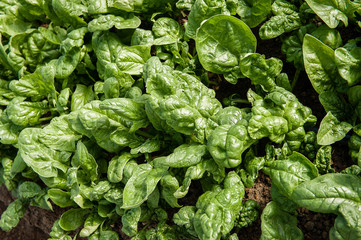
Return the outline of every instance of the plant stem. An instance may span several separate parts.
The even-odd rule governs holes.
[[[230,101],[238,103],[250,104],[250,102],[248,100],[244,99],[235,99]]]
[[[146,132],[140,130],[136,130],[136,132],[135,133],[144,137],[149,138],[153,138],[153,135],[150,134]]]
[[[294,76],[291,87],[292,91],[293,90],[298,81],[301,70],[299,69],[297,69]]]
[[[209,80],[209,84],[216,85],[217,87],[218,83],[215,81],[213,81]]]
[[[40,118],[39,121],[41,122],[50,120],[54,117],[53,116],[49,116],[49,117]]]

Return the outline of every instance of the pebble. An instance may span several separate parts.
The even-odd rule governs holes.
[[[305,228],[308,230],[312,230],[314,227],[314,223],[310,221],[309,221],[305,224]]]

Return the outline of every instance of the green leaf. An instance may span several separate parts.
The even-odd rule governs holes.
[[[294,153],[284,160],[279,160],[268,162],[267,161],[263,170],[272,179],[272,183],[275,184],[281,193],[286,196],[290,196],[296,187],[303,182],[316,178],[318,175],[318,171],[316,167],[305,157],[301,154],[297,152],[292,152]]]
[[[239,72],[239,62],[242,54],[255,52],[256,48],[256,39],[255,37],[247,25],[237,18],[225,15],[218,15],[210,18],[201,25],[197,32],[196,41],[196,46],[200,63],[207,70],[219,74],[227,74],[235,71]]]
[[[161,195],[171,207],[180,207],[180,206],[177,201],[177,199],[174,195],[177,190],[179,187],[179,183],[176,177],[171,176],[173,175],[168,174],[168,175],[163,176],[160,183],[161,187]]]
[[[154,40],[154,37],[152,31],[148,30],[140,29],[142,28],[137,28],[134,32],[132,36],[131,43],[132,46],[137,45],[152,45]]]
[[[85,14],[87,11],[87,7],[81,4],[77,1],[65,0],[53,0],[52,2],[52,6],[55,13],[61,20],[72,25],[74,28],[86,26],[87,25],[86,23],[80,16]]]
[[[178,212],[174,214],[173,219],[174,223],[178,225],[178,226],[182,226],[186,228],[187,232],[188,232],[193,235],[196,235],[193,224],[193,220],[197,209],[195,206],[184,206],[186,207],[182,207]]]
[[[101,217],[96,213],[91,213],[86,219],[84,223],[84,227],[80,232],[79,236],[82,237],[88,237],[95,232],[98,228],[105,220],[105,219]]]
[[[1,34],[5,34],[11,36],[22,33],[29,29],[31,27],[31,23],[29,22],[24,22],[21,20],[13,16],[9,15],[1,15],[0,18],[0,30]]]
[[[120,150],[120,146],[111,141],[109,137],[116,129],[120,127],[123,129],[126,128],[121,124],[121,120],[118,115],[111,111],[103,110],[99,109],[100,101],[92,101],[91,103],[87,104],[81,109],[77,111],[72,112],[68,117],[70,123],[72,128],[76,131],[89,137],[94,137],[98,145],[103,148],[110,152],[115,152]]]
[[[120,182],[123,178],[123,172],[124,168],[128,161],[132,159],[134,157],[130,154],[125,152],[118,157],[114,157],[109,163],[108,169],[107,172],[107,176],[109,181],[115,183]]]
[[[261,224],[262,234],[260,240],[280,239],[285,240],[303,240],[303,234],[301,230],[297,226],[297,220],[296,216],[290,214],[282,210],[276,203],[272,201],[272,202],[268,203],[261,216]]]
[[[225,1],[219,0],[196,0],[191,9],[191,11],[188,16],[188,23],[186,26],[185,36],[188,38],[195,38],[197,29],[198,29],[203,21],[208,19],[215,15],[224,14],[228,15],[230,14],[227,8]]]
[[[101,15],[88,23],[88,28],[90,32],[101,31],[105,31],[111,29],[113,26],[118,29],[134,29],[138,28],[141,23],[141,21],[138,17],[133,14],[129,14],[124,16],[117,16],[109,14],[110,15]]]
[[[72,239],[68,234],[67,236],[67,232],[62,229],[59,225],[59,219],[54,222],[53,226],[49,235],[52,237],[51,240],[72,240]]]
[[[55,77],[60,79],[64,79],[70,76],[74,71],[82,59],[83,55],[83,54],[82,50],[78,47],[74,46],[64,54],[57,59],[55,60],[50,61],[49,65],[53,66],[55,70]]]
[[[10,191],[14,190],[17,186],[17,184],[15,181],[14,176],[12,172],[13,164],[14,163],[10,158],[4,157],[1,159],[1,163],[0,167],[2,164],[1,173],[1,178],[2,183],[4,183],[7,189]]]
[[[282,70],[283,64],[281,60],[276,58],[270,58],[266,60],[264,55],[261,55],[257,53],[248,54],[240,60],[240,68],[243,75],[251,79],[253,85],[262,85],[263,89],[270,91],[275,85],[275,78],[280,74]]]
[[[138,231],[138,221],[140,220],[141,214],[141,208],[139,207],[128,210],[122,217],[122,232],[123,232],[128,236],[134,236]]]
[[[160,139],[156,138],[151,138],[153,139],[148,139],[143,143],[137,147],[132,149],[131,149],[130,153],[132,154],[145,153],[151,153],[159,151],[162,147],[163,146],[163,142]]]
[[[320,174],[322,174],[331,173],[335,171],[331,166],[332,151],[332,147],[330,146],[322,146],[317,152],[316,158],[314,162],[314,163],[318,170]]]
[[[180,168],[192,166],[197,164],[202,161],[202,158],[206,153],[207,146],[199,144],[183,144],[176,148],[173,153],[166,157],[161,157],[153,160],[154,166],[165,167]]]
[[[339,48],[335,50],[335,60],[337,67],[339,73],[341,77],[346,80],[349,86],[355,85],[356,84],[360,82],[361,78],[361,57],[360,59],[361,52],[361,48],[357,47],[353,48],[355,49],[349,50],[345,48]]]
[[[312,211],[324,213],[337,213],[341,204],[348,204],[354,206],[359,206],[361,202],[360,189],[361,180],[357,177],[353,175],[334,173],[330,173],[318,177],[312,180],[304,182],[297,186],[291,195],[291,199],[301,207],[304,207]]]
[[[345,137],[348,132],[352,129],[352,125],[350,123],[346,122],[341,122],[330,112],[328,112],[326,116],[321,121],[319,130],[317,134],[317,143],[320,145],[329,145],[341,140]]]
[[[24,75],[24,76],[18,80],[14,80],[10,82],[9,86],[10,90],[14,91],[18,95],[26,97],[32,97],[36,99],[40,99],[46,97],[50,97],[55,98],[56,92],[55,94],[54,77],[54,68],[50,66],[46,66],[42,67],[38,67],[33,74]]]
[[[23,97],[16,97],[11,101],[7,107],[6,112],[9,120],[15,124],[21,126],[33,126],[39,124],[41,121],[41,117],[49,111],[48,102],[45,100],[41,102],[33,102],[23,101],[27,98]]]
[[[358,207],[353,206],[346,204],[341,204],[339,208],[340,215],[336,218],[334,226],[331,228],[329,236],[330,236],[330,240],[356,240],[361,238],[361,217],[360,212]]]
[[[337,67],[336,63],[334,59],[334,50],[323,43],[321,41],[310,35],[306,34],[304,38],[303,45],[303,56],[305,68],[307,74],[314,88],[319,94],[325,91],[332,91],[337,89],[343,86],[346,82],[340,78],[337,71]]]
[[[353,111],[350,105],[346,103],[346,102],[342,95],[336,92],[332,91],[325,91],[319,94],[319,99],[324,108],[326,112],[331,112],[337,119],[342,120],[350,120],[352,119]]]
[[[201,240],[218,240],[222,235],[224,236],[230,232],[234,226],[234,222],[242,206],[242,199],[245,193],[244,187],[238,175],[234,171],[230,171],[224,181],[224,189],[219,188],[214,188],[214,190],[206,192],[199,197],[196,206],[198,209],[194,217],[193,222],[196,233]]]
[[[297,13],[293,13],[295,14],[285,15],[285,14],[274,16],[264,24],[261,27],[259,31],[260,38],[264,40],[266,39],[270,39],[275,38],[283,34],[283,33],[290,32],[297,29],[301,26],[301,20]]]
[[[336,28],[341,20],[344,24],[346,27],[348,24],[348,15],[351,15],[355,9],[355,5],[358,3],[353,3],[353,1],[345,0],[347,1],[335,0],[306,0],[307,3],[314,12],[331,28]]]
[[[56,117],[51,120],[50,124],[43,128],[39,135],[39,140],[44,144],[50,148],[55,150],[72,152],[75,151],[75,142],[81,138],[81,135],[78,134],[69,127],[69,123],[66,115],[62,115],[64,116]]]
[[[16,199],[16,200],[9,204],[9,205],[6,210],[2,213],[0,221],[0,227],[2,230],[7,232],[11,230],[15,227],[16,227],[20,220],[24,215],[27,209],[28,204],[26,200],[20,199]]]
[[[35,171],[39,175],[43,177],[54,177],[58,176],[58,169],[65,173],[69,167],[65,163],[69,160],[71,153],[65,152],[61,152],[51,149],[47,147],[39,141],[39,135],[42,129],[34,128],[26,128],[20,133],[19,138],[19,151],[25,163]]]
[[[75,157],[79,163],[81,168],[85,171],[88,178],[93,182],[99,178],[98,169],[98,165],[96,161],[93,156],[89,153],[85,145],[80,141],[78,141],[76,150],[74,158]]]
[[[239,0],[238,2],[237,13],[241,18],[241,20],[245,22],[250,28],[252,28],[257,26],[267,18],[271,11],[271,7],[272,1],[270,0],[257,0],[250,2],[252,1],[244,0]]]
[[[19,185],[18,190],[19,198],[32,198],[36,197],[40,192],[41,194],[41,187],[37,184],[33,182],[27,181],[25,181]]]
[[[71,209],[62,214],[62,215],[59,221],[59,224],[62,229],[66,231],[71,231],[75,230],[81,226],[84,222],[86,218],[86,214],[87,216],[89,212],[89,210],[83,209]]]
[[[157,19],[154,23],[152,28],[154,35],[156,38],[153,43],[155,45],[165,45],[169,44],[176,43],[183,37],[184,32],[182,28],[178,22],[170,18],[166,18],[165,17]]]
[[[151,1],[153,0],[114,0],[110,2],[108,2],[108,7],[113,7],[127,12],[148,13],[152,13],[156,11],[166,11],[163,9],[169,2],[169,0]]]
[[[72,96],[71,101],[71,110],[73,111],[77,110],[81,108],[87,103],[95,99],[95,95],[94,93],[91,85],[87,87],[87,86],[81,84],[77,84],[76,87],[76,89]]]
[[[123,206],[120,208],[127,209],[136,208],[146,201],[151,194],[155,189],[158,183],[163,176],[167,173],[167,169],[156,168],[152,168],[152,166],[148,164],[143,164],[138,166],[138,167],[133,174],[126,184],[124,189],[123,196]]]
[[[139,46],[123,47],[121,50],[117,55],[116,64],[118,68],[121,72],[127,73],[133,75],[139,75],[141,74],[143,70],[143,66],[145,63],[151,56],[150,52],[151,48],[149,45],[137,45]]]
[[[247,126],[245,126],[241,123],[233,125],[222,125],[217,127],[211,134],[208,139],[207,148],[211,155],[215,161],[220,167],[233,168],[241,164],[242,160],[242,153],[252,145],[256,141],[250,137],[247,130]]]
[[[60,189],[52,188],[48,190],[48,192],[49,198],[57,205],[63,208],[68,207],[75,206],[75,203],[71,200],[71,196],[70,192],[66,192]]]
[[[128,98],[115,98],[111,99],[106,99],[100,103],[100,109],[110,110],[114,111],[122,120],[123,125],[130,128],[130,132],[134,132],[140,128],[144,128],[148,126],[148,121],[144,107],[144,104],[140,103]]]

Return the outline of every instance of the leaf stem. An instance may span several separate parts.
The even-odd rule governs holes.
[[[301,70],[299,69],[297,69],[294,76],[291,87],[292,91],[296,85],[298,81]]]
[[[49,117],[40,118],[39,121],[41,122],[50,120],[54,117],[53,116],[49,116]]]
[[[141,136],[148,138],[153,138],[153,135],[150,134],[141,130],[136,130],[136,132],[135,133]]]

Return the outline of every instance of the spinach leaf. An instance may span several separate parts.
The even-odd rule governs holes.
[[[312,180],[303,182],[295,188],[290,198],[301,207],[305,207],[310,210],[325,213],[337,213],[341,204],[347,204],[353,206],[359,206],[361,201],[359,191],[360,183],[360,179],[353,175],[334,173],[330,173],[318,177]]]
[[[148,164],[142,164],[141,166],[140,164],[131,177],[127,182],[124,189],[123,196],[123,204],[122,209],[130,209],[138,207],[144,202],[146,201],[156,188],[158,183],[161,179],[167,172],[167,169],[157,168],[152,168],[152,166]]]
[[[303,234],[301,230],[297,226],[297,220],[296,216],[290,214],[282,210],[276,203],[272,201],[266,207],[263,211],[261,218],[261,227],[262,231],[261,240],[272,239],[295,239],[299,240],[303,239]]]
[[[352,128],[351,124],[347,122],[341,122],[331,113],[333,112],[328,112],[326,116],[322,119],[319,130],[317,134],[317,143],[321,145],[329,145],[335,142],[343,139],[346,135]]]
[[[243,54],[255,52],[256,48],[256,39],[255,37],[247,25],[237,18],[225,15],[218,15],[210,18],[201,25],[197,32],[196,39],[196,46],[199,57],[199,61],[206,70],[219,74],[225,74],[226,79],[230,82],[234,84],[236,83],[238,78],[241,77],[239,66],[241,58]]]
[[[22,199],[17,199],[11,203],[10,204],[4,212],[2,213],[0,221],[0,228],[4,231],[9,231],[13,229],[24,215],[27,209],[28,203],[26,200]]]

